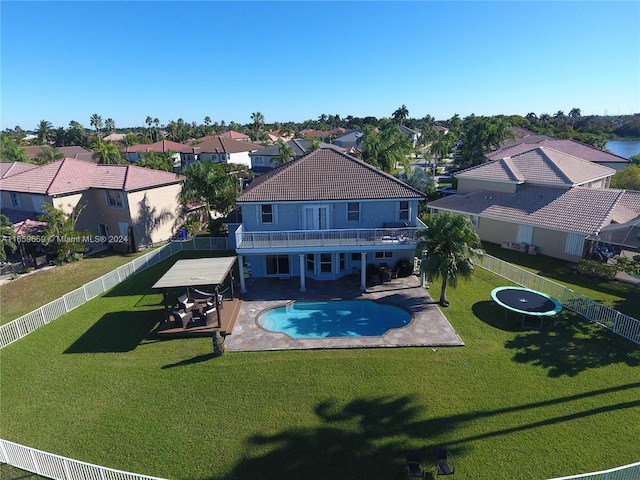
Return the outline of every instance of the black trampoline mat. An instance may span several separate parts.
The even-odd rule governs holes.
[[[528,313],[547,313],[556,311],[556,304],[549,298],[539,293],[531,291],[516,289],[503,289],[495,293],[496,298],[504,305],[515,310]]]

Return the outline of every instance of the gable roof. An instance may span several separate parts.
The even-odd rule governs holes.
[[[489,153],[485,157],[490,160],[496,160],[517,155],[541,147],[547,147],[584,160],[597,163],[630,163],[628,159],[570,139],[560,139],[532,137],[529,142],[526,136],[521,142]]]
[[[90,188],[98,188],[115,189],[128,191],[175,183],[183,181],[184,177],[172,173],[130,165],[99,165],[91,162],[71,158],[67,158],[15,174],[3,180],[1,190],[56,196],[86,190]]]
[[[0,162],[0,178],[3,179],[19,173],[37,168],[37,165],[27,163],[23,162]]]
[[[288,145],[293,148],[294,153],[294,157],[300,157],[306,154],[310,147],[312,142],[311,140],[301,139],[297,138],[284,142]],[[279,153],[279,145],[275,144],[250,153],[249,156],[277,156]],[[321,142],[319,148],[323,149],[328,148],[342,153],[347,152],[345,148],[332,144]]]
[[[616,173],[614,169],[573,156],[554,149],[542,146],[538,146],[517,154],[512,157],[506,157],[476,166],[456,174],[457,178],[488,179],[520,183],[528,182],[542,184],[551,184],[572,186],[582,184],[611,176]]]
[[[331,149],[318,149],[305,156],[290,162],[257,178],[237,199],[238,202],[273,202],[351,200],[407,198],[422,199],[424,195],[396,178],[362,161]]]
[[[201,153],[228,153],[251,152],[262,148],[262,146],[248,142],[236,140],[219,136],[215,136],[200,143],[194,144],[190,147],[190,150]]]
[[[559,230],[589,234],[597,234],[604,226],[609,224],[614,211],[625,191],[616,189],[576,187],[567,190],[554,188],[524,185],[515,193],[498,192],[482,190],[463,195],[451,195],[429,203],[429,207],[482,216],[515,223],[535,225]]]
[[[230,130],[226,132],[219,135],[221,137],[225,138],[229,138],[239,140],[250,140],[250,138],[248,135],[232,130]]]

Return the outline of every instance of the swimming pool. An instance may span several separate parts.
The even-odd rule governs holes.
[[[391,329],[407,326],[411,321],[411,314],[402,308],[386,304],[381,304],[367,300],[338,300],[319,302],[294,302],[288,305],[271,309],[264,312],[257,319],[257,324],[266,330],[285,334],[293,338],[359,337],[366,336],[382,336]]]

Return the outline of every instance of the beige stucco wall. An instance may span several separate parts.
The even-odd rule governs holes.
[[[488,180],[483,180],[463,178],[458,178],[457,190],[458,194],[465,194],[480,190],[487,190],[499,192],[514,193],[516,190],[517,185],[514,183],[497,182]]]
[[[494,243],[511,242],[515,242],[517,234],[517,224],[500,221],[488,218],[479,218],[478,228],[476,230],[481,239],[487,241]]]
[[[133,226],[135,243],[137,247],[159,242],[170,239],[182,222],[182,206],[179,200],[181,189],[181,184],[174,184],[136,192],[128,192],[126,196],[131,225]]]

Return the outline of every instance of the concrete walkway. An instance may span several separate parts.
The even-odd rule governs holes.
[[[363,348],[372,347],[422,347],[463,346],[464,344],[425,289],[420,287],[418,278],[413,276],[395,279],[389,282],[371,287],[365,293],[359,292],[359,276],[348,276],[338,280],[322,282],[306,279],[307,292],[299,292],[299,281],[297,277],[285,280],[269,279],[256,279],[247,288],[247,293],[241,295],[243,302],[233,333],[225,339],[225,344],[227,352],[299,349]],[[278,306],[284,305],[293,300],[338,300],[340,299],[362,299],[375,300],[400,306],[412,313],[412,321],[405,327],[388,331],[385,335],[377,337],[350,337],[307,339],[294,339],[285,334],[266,331],[257,325],[257,317],[262,311]]]

